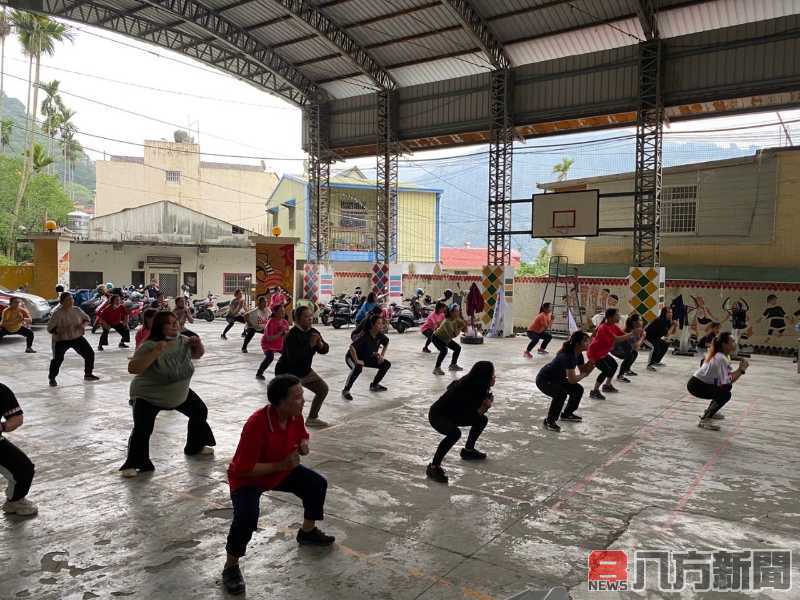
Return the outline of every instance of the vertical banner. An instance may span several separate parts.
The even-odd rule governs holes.
[[[276,244],[256,243],[256,296],[266,294],[270,288],[279,288],[291,300],[294,296],[294,244]]]
[[[665,303],[665,291],[666,275],[664,267],[630,267],[628,281],[630,295],[629,300],[631,310],[638,313],[647,324],[657,318],[661,309]]]

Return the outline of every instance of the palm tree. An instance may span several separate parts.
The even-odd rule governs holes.
[[[15,209],[11,219],[10,228],[13,236],[16,229],[19,212],[33,166],[34,127],[36,122],[41,58],[43,54],[50,56],[54,55],[56,42],[72,40],[72,35],[65,26],[47,17],[14,10],[12,14],[12,22],[17,30],[19,39],[24,51],[29,57],[29,61],[27,132],[26,146],[28,150],[25,159],[22,174],[15,204]],[[11,244],[10,259],[15,259],[15,244]],[[30,101],[31,89],[33,94],[32,102]],[[31,72],[35,73],[32,80]]]
[[[40,173],[42,169],[50,165],[54,162],[52,157],[47,155],[43,146],[38,143],[34,143],[32,161],[32,170],[36,173]],[[27,150],[25,154],[29,154]]]
[[[5,40],[12,30],[11,22],[6,12],[6,7],[4,6],[0,15],[0,121],[3,121],[4,87],[4,60]]]
[[[52,81],[39,84],[39,88],[45,93],[45,98],[42,103],[41,110],[44,120],[42,124],[42,130],[48,138],[47,144],[48,152],[51,156],[54,154],[56,134],[59,130],[61,111],[63,104],[62,100],[59,94],[59,80]],[[52,167],[50,171],[52,175]]]
[[[75,114],[74,110],[70,109],[62,104],[60,108],[59,117],[59,131],[61,139],[60,143],[64,165],[63,184],[66,189],[69,176],[68,150],[73,141],[76,130],[75,126],[71,121]]]
[[[14,124],[14,120],[10,118],[3,118],[0,122],[0,153],[4,152],[5,147],[10,145],[13,128]]]
[[[571,167],[574,163],[574,159],[565,157],[553,167],[552,172],[553,174],[557,174],[557,180],[562,181],[566,179],[569,171]]]

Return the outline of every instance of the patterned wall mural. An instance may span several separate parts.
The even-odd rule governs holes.
[[[269,244],[257,243],[256,248],[256,295],[264,294],[270,287],[282,287],[288,294],[289,298],[293,298],[294,286],[294,246],[290,244]]]

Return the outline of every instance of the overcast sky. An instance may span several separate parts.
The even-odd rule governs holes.
[[[93,159],[102,158],[103,153],[141,156],[143,139],[171,139],[176,126],[198,130],[203,153],[256,156],[301,158],[301,112],[287,103],[234,78],[174,53],[105,31],[79,26],[73,26],[75,42],[59,44],[53,57],[43,57],[42,80],[59,79],[66,105],[77,111],[75,121],[80,131],[78,137]],[[5,92],[25,102],[27,62],[15,37],[11,36],[6,41]],[[775,113],[761,114],[694,121],[672,125],[668,131],[720,128],[752,123],[775,122]],[[267,165],[280,173],[302,171],[302,161],[267,160]],[[416,158],[457,154],[475,149],[464,148],[415,154]],[[225,162],[259,162],[255,160],[207,156],[203,159]],[[161,123],[117,110],[113,106],[165,121]],[[784,120],[800,119],[799,111],[782,111]],[[88,133],[135,143],[130,144],[91,137]],[[720,143],[736,142],[736,135],[720,136]],[[357,162],[374,166],[374,158]]]

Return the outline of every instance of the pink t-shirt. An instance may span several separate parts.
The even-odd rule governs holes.
[[[141,344],[149,338],[151,331],[143,326],[137,330],[135,338],[135,345],[137,349]]]
[[[587,352],[587,356],[591,361],[596,362],[609,354],[614,345],[614,338],[618,336],[622,336],[626,333],[615,324],[604,323],[599,326],[591,342]]]
[[[268,321],[261,339],[261,346],[263,351],[282,352],[284,343],[284,338],[280,337],[270,340],[269,337],[289,331],[289,324],[284,318],[275,318],[270,318]]]
[[[421,328],[421,332],[430,331],[428,330],[435,331],[446,317],[445,313],[438,314],[435,312],[431,312],[425,322]]]

